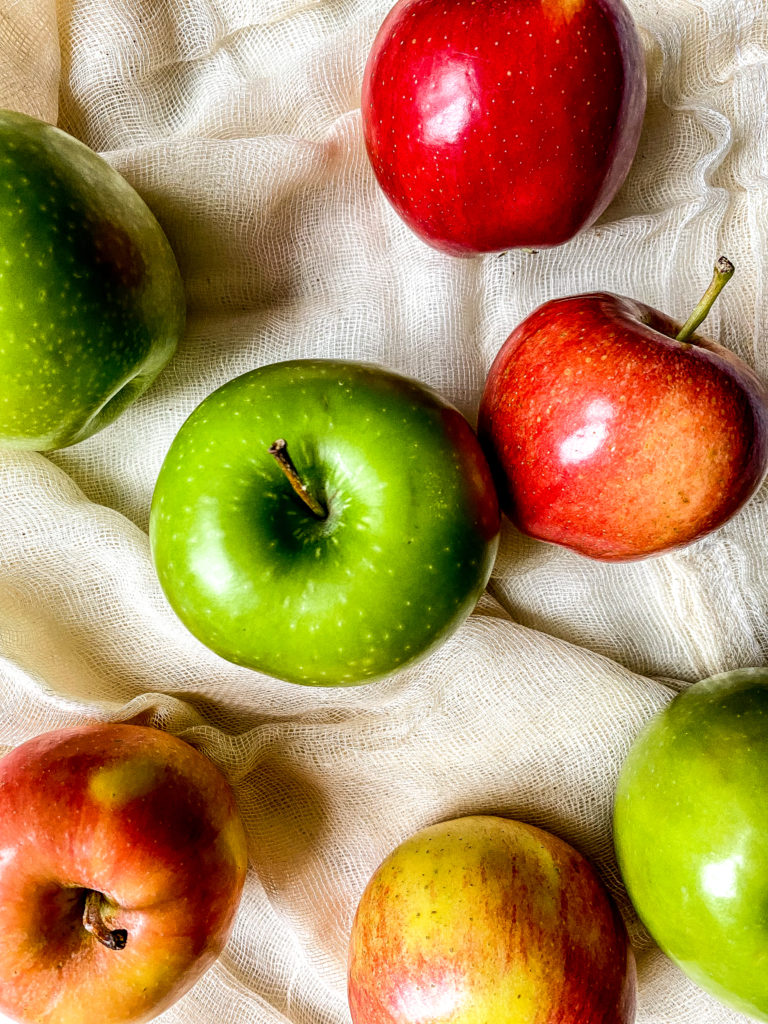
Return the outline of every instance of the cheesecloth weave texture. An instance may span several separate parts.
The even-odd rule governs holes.
[[[458,260],[431,251],[402,225],[375,186],[362,146],[359,93],[364,61],[390,0],[0,0],[0,104],[57,122],[107,157],[144,196],[166,230],[183,271],[189,304],[189,328],[175,358],[151,390],[106,431],[53,456],[0,453],[0,750],[45,730],[96,718],[149,722],[180,734],[221,765],[236,790],[250,838],[250,872],[232,940],[217,965],[162,1020],[198,1024],[345,1024],[345,945],[355,906],[370,873],[396,843],[426,823],[474,811],[514,815],[551,829],[594,859],[627,918],[639,960],[639,1024],[722,1024],[744,1020],[705,997],[658,952],[633,915],[616,872],[610,833],[611,800],[619,766],[640,726],[681,687],[712,672],[768,662],[765,488],[725,529],[681,552],[626,566],[603,566],[505,530],[490,590],[465,626],[429,660],[386,681],[350,690],[307,690],[228,665],[195,642],[170,612],[153,574],[146,533],[152,485],[175,431],[202,397],[239,372],[282,358],[328,356],[374,360],[423,379],[474,418],[487,368],[513,326],[546,298],[594,289],[623,292],[684,319],[708,281],[715,256],[725,252],[737,265],[737,273],[705,328],[768,377],[768,20],[764,0],[627,0],[643,35],[649,75],[649,105],[638,155],[628,180],[597,226],[557,251]]]

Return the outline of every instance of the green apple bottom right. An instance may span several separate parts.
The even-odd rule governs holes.
[[[648,723],[635,741],[622,768],[615,797],[614,818],[615,847],[622,878],[638,914],[659,946],[699,985],[725,1003],[760,1020],[768,1020],[768,810],[766,795],[768,780],[768,668],[754,668],[722,673],[688,687]]]

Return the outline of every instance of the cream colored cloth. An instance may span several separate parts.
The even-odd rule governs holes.
[[[683,319],[707,283],[715,256],[726,253],[738,272],[709,318],[707,330],[768,376],[768,15],[764,0],[629,0],[648,54],[649,106],[638,155],[626,184],[597,227],[557,251],[457,260],[429,250],[400,223],[375,185],[361,142],[359,91],[365,58],[390,0],[59,0],[0,0],[0,103],[57,122],[108,158],[145,197],[168,233],[186,280],[190,326],[177,355],[150,392],[102,434],[60,454],[0,454],[0,744],[4,750],[41,731],[93,718],[146,720],[184,736],[222,766],[236,790],[250,837],[250,872],[232,940],[217,965],[163,1020],[188,1024],[346,1024],[345,957],[349,925],[363,885],[383,856],[407,834],[435,820],[477,811],[511,814],[551,829],[594,858],[629,921],[639,960],[639,1024],[723,1024],[743,1020],[700,993],[654,948],[630,911],[613,860],[610,826],[612,792],[622,759],[642,723],[684,684],[716,671],[767,662],[766,488],[725,529],[682,552],[627,566],[603,566],[505,531],[489,594],[459,633],[425,663],[384,682],[350,690],[306,690],[228,665],[195,642],[170,612],[153,574],[146,532],[153,482],[173,435],[193,407],[214,388],[246,369],[287,357],[333,356],[376,360],[432,384],[473,419],[489,363],[514,325],[544,299],[596,288],[624,292]]]

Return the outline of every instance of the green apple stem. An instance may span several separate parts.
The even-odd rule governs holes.
[[[733,264],[726,257],[722,256],[715,263],[714,275],[708,288],[684,325],[676,337],[676,341],[687,342],[707,316],[714,302],[725,285],[731,278],[735,269]]]
[[[309,491],[300,476],[287,450],[287,442],[283,439],[277,439],[268,450],[269,454],[273,455],[288,479],[294,491],[316,517],[322,519],[327,518],[327,511]]]
[[[95,936],[103,945],[112,950],[120,950],[126,947],[128,935],[125,929],[109,930],[102,917],[103,894],[90,889],[86,897],[83,918],[83,924],[86,930]]]

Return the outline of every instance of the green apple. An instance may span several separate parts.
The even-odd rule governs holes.
[[[356,684],[384,676],[428,654],[470,614],[489,577],[498,541],[499,509],[490,473],[475,435],[461,414],[432,390],[414,380],[371,364],[325,360],[296,360],[262,366],[225,384],[201,403],[177,433],[160,471],[152,501],[150,535],[154,560],[162,587],[179,617],[202,642],[227,659],[289,681],[322,685]]]
[[[108,424],[151,384],[173,353],[184,325],[184,296],[178,267],[162,228],[138,194],[106,161],[74,138],[52,126],[22,114],[0,111],[0,380],[0,446],[46,451],[67,446],[86,438]]]
[[[633,1024],[635,1017],[636,985],[635,962],[623,922],[592,865],[572,847],[548,832],[522,822],[490,815],[476,815],[438,823],[416,833],[393,850],[372,876],[359,903],[351,931],[348,964],[348,997],[353,1024]]]
[[[614,826],[619,867],[636,910],[656,942],[694,982],[729,1006],[768,1022],[768,669],[746,669],[718,675],[690,686],[650,721],[635,741],[620,774],[615,803]]]

